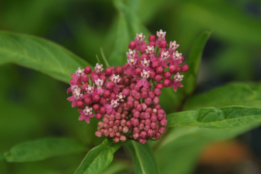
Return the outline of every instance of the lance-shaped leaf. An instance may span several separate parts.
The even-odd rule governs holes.
[[[219,107],[231,105],[237,105],[253,107],[261,107],[261,86],[260,84],[248,83],[233,83],[220,87],[216,88],[207,92],[203,94],[199,94],[187,100],[186,104],[185,102],[184,110],[192,110],[199,109],[203,107],[208,107],[212,106],[215,107]]]
[[[127,146],[130,151],[134,161],[135,169],[135,173],[140,174],[157,174],[159,173],[156,161],[152,150],[149,144],[148,143],[144,145],[134,141],[130,141],[126,143]]]
[[[52,157],[63,155],[80,152],[87,151],[87,147],[85,145],[78,141],[72,139],[64,138],[46,138],[44,139],[26,142],[17,145],[11,148],[11,150],[5,153],[4,154],[4,158],[9,162],[19,162],[36,161],[41,160]]]
[[[186,111],[170,114],[167,117],[168,121],[168,125],[169,127],[180,126],[190,126],[206,128],[223,129],[234,128],[243,126],[249,124],[256,123],[261,121],[261,109],[259,108],[253,108],[237,106],[230,106],[226,107],[218,108],[210,107],[201,109],[197,111]]]
[[[185,73],[184,82],[183,82],[185,94],[189,94],[194,90],[196,83],[197,77],[199,70],[203,52],[205,45],[212,32],[209,32],[205,31],[198,36],[194,42],[192,48],[191,48],[189,57],[188,61],[189,69],[187,73]]]
[[[78,67],[83,68],[89,64],[72,53],[58,45],[49,41],[35,37],[21,34],[17,34],[6,32],[0,31],[0,64],[5,63],[13,63],[42,72],[49,75],[54,78],[68,83],[70,79],[70,73],[74,73]]]
[[[103,143],[89,151],[83,160],[78,168],[75,172],[75,174],[98,174],[108,167],[108,165],[112,162],[114,154],[115,151],[120,148],[122,144],[120,143],[116,143],[116,144],[111,140],[105,139],[103,142]]]

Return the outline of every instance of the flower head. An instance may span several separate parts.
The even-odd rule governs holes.
[[[159,31],[157,31],[157,37],[160,39],[158,40],[165,39],[166,32],[163,32],[162,29]]]
[[[99,73],[103,71],[103,64],[100,64],[100,66],[97,62],[95,68],[96,73]]]
[[[141,34],[136,34],[136,39],[140,42],[142,42],[144,40],[145,36],[144,37],[143,33],[139,33]]]

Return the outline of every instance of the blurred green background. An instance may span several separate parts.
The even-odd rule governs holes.
[[[195,93],[204,91],[231,81],[261,81],[261,0],[213,0],[209,1],[197,0],[121,0],[132,9],[152,34],[161,29],[167,32],[166,40],[176,40],[180,45],[179,50],[186,58],[193,42],[200,32],[214,30],[205,48],[197,86]],[[69,96],[66,93],[67,85],[41,73],[12,64],[5,64],[0,66],[1,91],[0,96],[0,153],[8,150],[14,145],[24,141],[33,140],[45,137],[69,137],[77,139],[93,147],[102,141],[93,136],[95,126],[89,125],[83,122],[79,122],[77,109],[72,109],[70,103],[65,99]],[[45,38],[61,45],[93,64],[96,62],[95,54],[100,54],[100,46],[104,50],[106,57],[109,57],[117,36],[117,24],[119,15],[112,1],[107,0],[0,0],[0,29],[13,32],[24,33]],[[12,163],[0,162],[0,173],[16,174],[45,173],[51,174],[66,173],[73,173],[85,154],[63,156],[37,162],[19,163]],[[261,132],[259,128],[243,136],[241,140],[251,148],[252,153],[256,155],[257,160],[261,158]],[[204,173],[199,164],[194,173]],[[135,34],[131,38],[135,38]]]

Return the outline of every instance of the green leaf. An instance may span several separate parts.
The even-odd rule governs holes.
[[[129,8],[120,0],[114,0],[114,5],[118,11],[119,13],[117,34],[114,48],[109,58],[108,59],[109,63],[114,66],[121,65],[125,64],[127,61],[126,53],[128,50],[128,45],[131,40],[134,40],[136,33],[140,33],[142,32],[147,38],[150,34],[149,31],[144,27],[139,19],[133,11]]]
[[[192,47],[190,53],[188,61],[189,68],[188,72],[184,75],[184,81],[183,83],[184,87],[183,89],[186,95],[192,93],[195,87],[200,66],[202,55],[205,45],[212,32],[209,32],[205,31],[198,36],[194,42]]]
[[[235,7],[234,3],[229,3],[225,1],[216,0],[208,1],[201,0],[197,1],[190,0],[183,4],[181,9],[177,15],[180,16],[180,21],[185,21],[189,24],[196,24],[202,28],[215,28],[215,35],[220,38],[227,42],[241,43],[243,44],[247,43],[252,44],[261,44],[261,37],[259,33],[261,26],[259,19],[247,14],[244,10]],[[198,15],[192,15],[196,13]]]
[[[100,174],[121,174],[125,171],[127,171],[130,167],[130,165],[129,164],[117,161],[116,161],[112,163],[111,163],[109,167],[104,171]]]
[[[34,69],[49,75],[54,78],[68,83],[71,78],[69,73],[74,73],[78,67],[82,68],[88,65],[91,66],[89,64],[72,53],[61,47],[53,43],[46,40],[31,36],[0,31],[0,64],[5,63],[15,63],[19,65]]]
[[[167,136],[159,147],[155,152],[155,154],[161,173],[168,174],[172,174],[174,170],[176,174],[187,174],[192,173],[197,163],[197,161],[201,152],[205,146],[213,141],[216,141],[230,139],[245,132],[258,126],[260,123],[258,124],[252,124],[244,126],[237,128],[222,130],[209,129],[192,127],[177,127],[173,128]]]
[[[186,111],[174,113],[167,116],[168,121],[168,125],[169,127],[180,126],[190,126],[207,128],[222,129],[226,129],[240,127],[249,124],[259,122],[261,121],[261,109],[259,108],[253,108],[237,106],[229,106],[225,107],[219,108],[210,107],[201,109],[198,111]]]
[[[114,48],[109,58],[108,59],[109,63],[113,66],[122,65],[125,63],[126,63],[126,53],[128,50],[128,44],[130,40],[131,40],[128,32],[128,28],[126,20],[124,14],[120,13],[118,24],[116,39]]]
[[[199,109],[203,107],[209,107],[211,106],[216,107],[220,107],[230,105],[239,105],[243,106],[256,107],[260,108],[261,106],[261,86],[260,84],[248,83],[233,83],[220,87],[216,88],[207,92],[203,94],[199,94],[195,96],[188,99],[184,106],[184,110],[192,110]]]
[[[135,169],[135,173],[139,174],[157,174],[159,173],[156,161],[152,150],[149,144],[148,143],[144,145],[134,141],[128,141],[126,144],[131,153],[132,156],[134,161]]]
[[[36,161],[46,159],[52,157],[74,153],[82,152],[87,150],[87,148],[81,143],[75,140],[66,138],[46,138],[44,139],[26,142],[19,144],[15,146],[9,151],[3,154],[7,162],[19,162]]]
[[[113,159],[114,153],[117,149],[121,147],[122,144],[120,143],[116,143],[116,144],[111,140],[105,139],[103,142],[103,143],[89,151],[83,160],[78,168],[75,172],[75,174],[96,174],[100,173],[105,169],[106,169]]]

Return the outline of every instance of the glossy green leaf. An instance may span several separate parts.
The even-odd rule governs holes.
[[[75,172],[75,174],[96,174],[100,173],[105,169],[106,169],[113,159],[114,153],[116,151],[121,147],[121,143],[117,143],[115,144],[112,140],[106,139],[103,142],[103,143],[89,151],[83,160],[78,168]]]
[[[253,107],[261,107],[261,86],[260,84],[248,83],[233,83],[220,87],[216,88],[207,92],[203,94],[199,94],[195,96],[188,99],[184,106],[184,110],[192,110],[199,109],[203,107],[220,107],[230,105],[237,105]]]
[[[196,84],[198,72],[200,67],[201,61],[202,56],[205,45],[212,32],[209,32],[205,31],[198,36],[194,42],[192,48],[191,48],[189,57],[188,61],[189,69],[187,73],[185,73],[184,77],[184,81],[182,84],[184,85],[183,89],[185,92],[185,94],[191,94],[194,89]]]
[[[19,65],[27,67],[42,72],[51,76],[57,79],[68,83],[70,79],[70,73],[74,73],[78,67],[83,68],[89,64],[72,53],[61,47],[53,43],[46,40],[31,36],[6,32],[0,32],[0,64],[5,63],[15,63]]]
[[[219,108],[210,107],[204,108],[197,111],[186,111],[174,113],[167,116],[168,121],[168,125],[169,127],[180,126],[190,126],[207,128],[222,129],[234,128],[243,126],[249,124],[259,122],[261,121],[261,109],[259,108],[253,108],[237,106],[229,106],[225,107]]]
[[[237,128],[222,130],[218,129],[210,129],[191,127],[176,127],[172,129],[159,147],[155,152],[155,154],[158,164],[161,173],[168,174],[172,174],[174,170],[176,174],[188,174],[192,173],[197,163],[197,161],[204,147],[213,141],[225,140],[233,138],[260,125],[260,124],[252,124],[244,126]]]
[[[135,169],[135,173],[139,174],[157,174],[159,173],[156,161],[155,160],[154,154],[149,144],[148,143],[144,145],[141,144],[135,141],[128,141],[126,144],[131,153],[132,157],[133,157]]]
[[[83,151],[87,151],[87,147],[85,145],[78,141],[72,139],[64,138],[48,138],[44,139],[26,142],[17,145],[11,148],[11,150],[3,154],[7,162],[19,162],[36,161],[46,159],[52,157],[74,153],[83,152]]]

